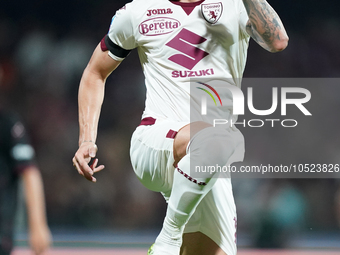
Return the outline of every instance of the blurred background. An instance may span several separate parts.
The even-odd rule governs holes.
[[[106,96],[102,111],[97,142],[99,149],[97,156],[107,169],[97,175],[98,182],[94,184],[87,181],[74,170],[71,160],[78,146],[77,93],[80,78],[93,50],[108,30],[112,16],[127,1],[87,0],[12,1],[1,0],[0,8],[0,103],[6,107],[14,109],[22,115],[30,133],[44,181],[48,219],[56,244],[65,245],[68,241],[123,245],[130,247],[138,243],[146,246],[153,241],[161,227],[165,213],[166,205],[161,195],[150,191],[143,187],[134,175],[129,159],[129,143],[132,132],[139,123],[144,106],[145,92],[143,76],[136,51],[132,53],[108,79],[106,89]],[[317,179],[265,179],[239,178],[233,180],[235,198],[238,211],[238,239],[240,247],[340,248],[340,182],[337,178]],[[290,38],[289,47],[282,53],[270,54],[251,41],[245,77],[298,78],[340,78],[340,30],[339,3],[330,0],[286,1],[272,0],[269,1],[282,18]],[[308,127],[287,133],[280,128],[261,129],[241,128],[246,138],[247,149],[245,163],[250,164],[273,163],[339,163],[340,156],[338,129],[340,122],[338,114],[340,87],[334,86],[314,87],[309,105],[317,116],[310,117],[307,123]],[[17,240],[25,241],[25,220],[20,212],[18,223]],[[255,93],[265,93],[265,87]]]

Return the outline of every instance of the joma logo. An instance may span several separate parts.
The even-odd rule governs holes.
[[[172,8],[168,8],[166,9],[158,9],[146,10],[148,11],[147,16],[157,15],[166,14],[171,14],[174,12],[170,9]]]

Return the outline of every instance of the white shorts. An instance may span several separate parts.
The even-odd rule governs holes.
[[[176,122],[164,120],[165,121],[157,121],[152,125],[142,125],[136,128],[132,136],[130,152],[131,160],[136,175],[144,186],[153,191],[161,192],[167,202],[171,193],[173,181],[173,176],[175,168],[173,165],[174,161],[173,154],[173,138],[179,129],[190,123],[186,122]],[[218,178],[212,189],[204,198],[198,206],[195,212],[186,225],[184,233],[202,232],[209,237],[228,255],[236,255],[236,209],[232,192],[231,178]],[[235,128],[235,138],[238,142],[233,144],[238,144],[238,155],[244,152],[244,146],[243,135]]]

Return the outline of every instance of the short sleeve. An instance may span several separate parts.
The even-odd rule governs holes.
[[[134,33],[134,28],[132,20],[133,15],[132,14],[132,7],[130,2],[117,11],[115,15],[113,16],[112,20],[108,34],[105,38],[105,44],[109,51],[109,55],[115,60],[120,61],[124,59],[129,53],[133,49],[137,47],[135,38]]]
[[[35,164],[35,153],[34,149],[30,143],[29,138],[24,125],[17,114],[11,114],[8,118],[8,125],[9,129],[8,138],[9,154],[12,164],[13,168],[18,172],[23,171],[27,166]]]
[[[246,30],[247,23],[249,19],[248,14],[242,0],[236,0],[237,2],[239,14],[239,24],[241,31],[245,34],[243,35],[249,36]]]

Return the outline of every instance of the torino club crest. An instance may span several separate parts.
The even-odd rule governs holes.
[[[201,7],[202,14],[206,21],[212,24],[214,24],[218,21],[222,14],[223,8],[221,1],[220,3],[202,4]]]

